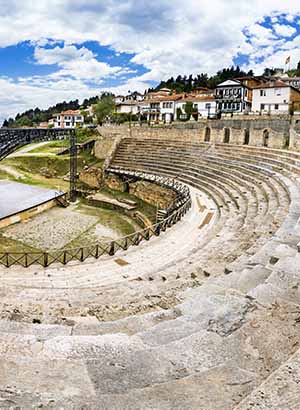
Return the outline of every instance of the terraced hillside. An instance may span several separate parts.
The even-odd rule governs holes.
[[[1,374],[0,381],[0,407],[25,407],[115,409],[209,409],[214,410],[299,409],[300,349],[300,257],[298,244],[300,240],[300,153],[263,148],[222,144],[193,144],[178,140],[138,139],[127,138],[122,141],[108,170],[119,175],[127,169],[172,177],[190,186],[193,203],[192,208],[181,222],[161,236],[97,262],[44,269],[33,267],[27,270],[18,268],[1,269],[0,334]]]

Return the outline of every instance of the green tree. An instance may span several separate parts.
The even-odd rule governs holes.
[[[19,118],[16,122],[16,126],[19,127],[29,127],[33,125],[32,121],[29,117],[25,116],[23,116]]]
[[[106,95],[96,104],[95,108],[95,112],[97,119],[99,125],[100,123],[100,125],[104,122],[106,118],[112,115],[115,109],[115,103],[112,96],[110,95]]]
[[[187,102],[186,103],[184,109],[187,116],[187,120],[190,120],[191,116],[192,115],[194,111],[193,104],[193,103],[189,101]]]

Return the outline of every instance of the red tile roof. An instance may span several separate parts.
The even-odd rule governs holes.
[[[79,115],[81,114],[79,110],[66,110],[68,111],[61,112],[60,115]]]

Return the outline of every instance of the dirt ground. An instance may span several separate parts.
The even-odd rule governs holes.
[[[94,242],[103,240],[116,238],[121,234],[108,226],[100,223],[98,215],[88,215],[77,211],[74,206],[66,209],[56,207],[33,218],[27,221],[11,226],[4,230],[3,236],[23,243],[35,249],[50,250],[65,248],[70,244],[77,242],[83,244],[91,241]]]

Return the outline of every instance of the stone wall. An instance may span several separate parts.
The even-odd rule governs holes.
[[[221,143],[225,142],[225,132],[229,144],[247,144],[255,146],[267,146],[271,148],[280,148],[300,149],[300,119],[295,116],[292,121],[289,116],[277,116],[273,118],[257,116],[242,116],[244,117],[226,118],[219,120],[201,120],[197,122],[181,123],[174,123],[168,126],[159,126],[155,127],[141,126],[134,126],[130,128],[127,126],[113,126],[101,127],[100,132],[104,139],[116,141],[124,137],[143,138],[166,138],[184,140],[191,142],[203,142],[207,139],[213,143]]]
[[[102,186],[103,182],[103,172],[101,168],[93,167],[91,167],[87,169],[82,170],[79,176],[79,180],[89,187],[92,188],[99,188]]]
[[[108,174],[105,179],[105,183],[108,188],[119,191],[123,192],[127,192],[133,195],[147,203],[151,205],[157,206],[164,209],[169,207],[174,201],[176,197],[176,193],[170,189],[165,188],[157,184],[145,181],[125,182],[120,176],[113,174]]]
[[[112,127],[108,129],[108,127],[99,127],[100,135],[101,133],[101,138],[96,141],[94,148],[94,153],[95,157],[99,159],[104,160],[104,170],[108,166],[121,140],[124,135],[123,129],[116,127]],[[115,131],[116,128],[121,132],[119,133]],[[104,132],[107,130],[109,132]]]
[[[169,189],[160,186],[156,184],[145,181],[137,181],[129,184],[129,193],[137,197],[147,203],[158,207],[164,209],[168,208],[174,201],[176,197],[176,193]]]
[[[121,192],[125,192],[129,190],[128,184],[120,177],[118,175],[112,174],[108,174],[105,178],[105,185],[109,188],[113,190],[116,190]]]

